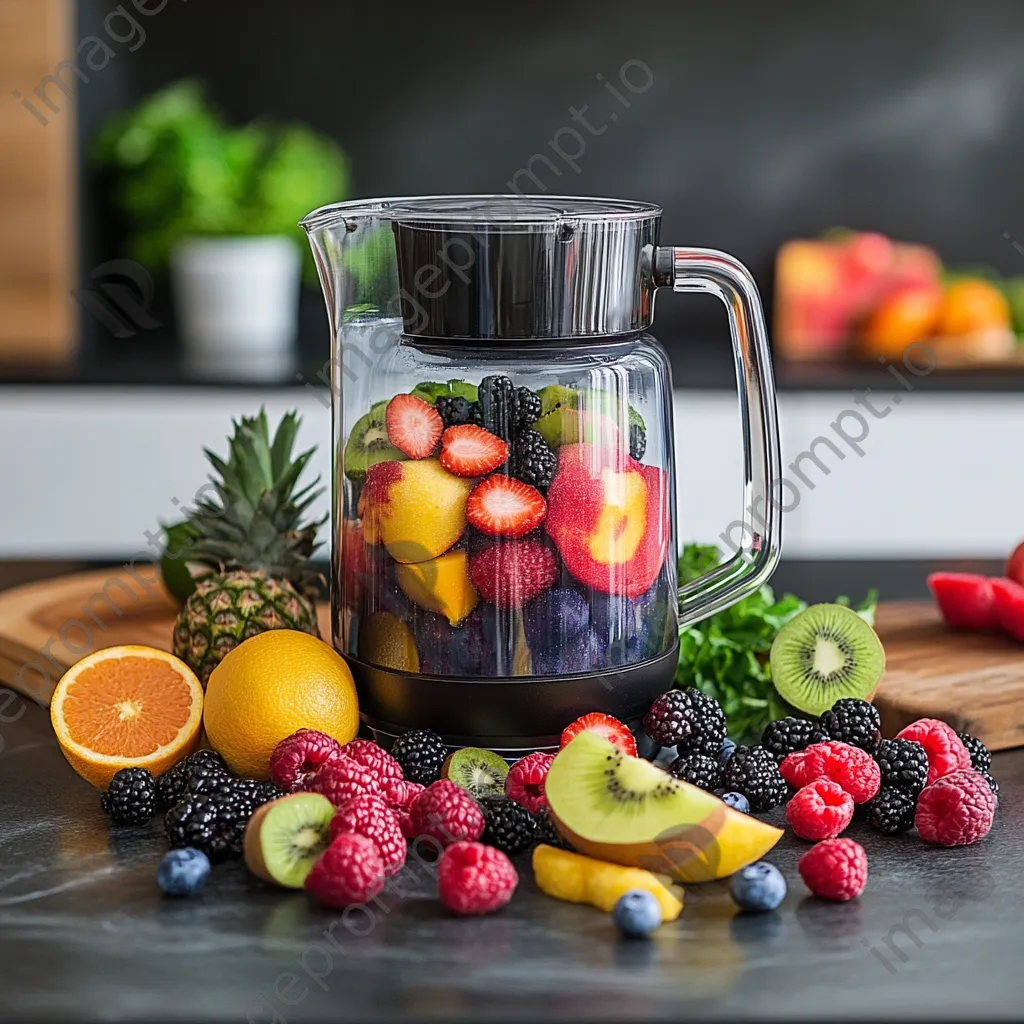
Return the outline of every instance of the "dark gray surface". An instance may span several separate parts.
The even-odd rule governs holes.
[[[1024,984],[1019,964],[1022,944],[1024,751],[997,755],[993,769],[1003,788],[995,829],[984,841],[970,848],[946,850],[925,846],[915,834],[886,840],[855,822],[847,834],[863,842],[870,856],[870,879],[863,897],[847,905],[826,904],[809,897],[795,870],[806,844],[787,834],[770,857],[787,875],[791,892],[779,912],[761,917],[737,916],[723,885],[689,886],[685,913],[648,943],[618,941],[606,914],[554,901],[538,893],[524,864],[518,893],[505,911],[491,917],[461,921],[443,914],[425,870],[420,885],[386,897],[372,918],[350,915],[351,935],[340,915],[253,881],[239,863],[217,866],[205,894],[193,901],[165,901],[155,888],[154,869],[164,847],[158,820],[145,829],[109,828],[94,791],[66,765],[54,742],[45,710],[17,702],[3,708],[0,720],[0,1009],[5,1019],[133,1020],[287,1020],[694,1019],[757,1016],[796,1018],[983,1018],[1019,1016]],[[43,572],[44,567],[0,567],[0,586]],[[330,928],[344,953],[323,936]],[[898,930],[906,920],[918,939]]]

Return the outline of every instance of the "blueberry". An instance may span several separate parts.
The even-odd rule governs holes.
[[[719,763],[723,768],[736,749],[737,745],[732,739],[726,738],[723,741],[719,756]]]
[[[165,855],[157,869],[157,885],[166,896],[192,896],[199,892],[207,880],[210,870],[210,862],[205,854],[194,848],[173,849]]]
[[[593,645],[590,631],[586,631],[567,641],[560,649],[549,651],[533,651],[533,667],[535,675],[566,675],[586,672],[602,667],[601,657],[602,652]]]
[[[556,588],[542,593],[523,608],[523,624],[528,644],[533,652],[554,653],[589,627],[590,609],[586,600],[578,591],[565,588]]]
[[[721,795],[721,799],[728,805],[733,808],[746,814],[750,813],[750,805],[746,796],[740,793],[734,792],[726,792]]]
[[[631,938],[648,937],[662,922],[662,913],[659,903],[653,894],[643,889],[634,889],[626,892],[617,901],[612,912],[613,921],[623,936]]]
[[[776,909],[786,897],[787,886],[784,876],[774,865],[761,861],[744,868],[732,876],[731,889],[733,899],[742,910],[752,912],[764,912]]]

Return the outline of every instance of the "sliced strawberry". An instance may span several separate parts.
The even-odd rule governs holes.
[[[1024,587],[1010,579],[996,578],[991,581],[995,617],[1000,627],[1016,639],[1024,641]]]
[[[534,530],[543,521],[546,511],[546,501],[537,489],[521,481],[496,473],[480,482],[469,495],[466,512],[469,525],[488,536],[520,537]]]
[[[411,459],[422,459],[432,454],[444,428],[441,416],[432,405],[411,394],[403,394],[394,397],[388,404],[385,417],[388,437],[391,443]]]
[[[594,712],[584,715],[565,728],[561,736],[560,749],[566,747],[571,740],[584,731],[594,732],[606,739],[629,756],[637,756],[637,748],[634,736],[625,724],[605,713]]]
[[[509,452],[508,444],[496,435],[475,424],[451,426],[443,432],[440,460],[442,466],[450,472],[463,477],[473,477],[482,476],[496,469],[507,461]]]
[[[930,575],[927,582],[938,604],[943,617],[950,627],[984,631],[998,628],[993,591],[993,581],[987,577],[971,574],[939,572]]]
[[[520,607],[553,585],[558,575],[558,562],[554,551],[538,539],[519,539],[501,541],[471,555],[469,569],[471,581],[482,598],[497,607],[506,608]]]

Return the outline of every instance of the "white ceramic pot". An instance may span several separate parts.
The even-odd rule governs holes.
[[[171,263],[172,284],[178,323],[190,369],[213,376],[270,378],[289,373],[295,363],[302,251],[293,239],[282,236],[257,236],[253,237],[192,238],[182,241],[173,251]]]

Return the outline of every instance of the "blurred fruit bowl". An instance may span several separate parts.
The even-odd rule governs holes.
[[[1024,278],[999,280],[988,272],[946,272],[937,254],[926,246],[895,242],[878,233],[832,229],[820,240],[794,240],[784,244],[777,255],[774,334],[778,351],[790,360],[816,361],[854,358],[873,361],[912,359],[920,366],[930,363],[945,367],[1014,363],[1024,367]],[[926,344],[916,357],[909,347]]]

